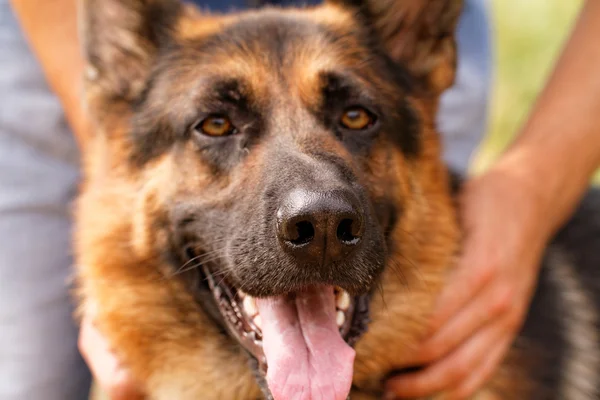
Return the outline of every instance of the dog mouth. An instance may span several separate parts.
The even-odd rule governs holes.
[[[351,386],[354,356],[352,347],[367,329],[369,309],[369,294],[352,296],[342,288],[328,285],[315,285],[282,295],[256,299],[221,277],[215,276],[207,266],[202,266],[203,275],[220,311],[228,331],[258,362],[260,372],[265,375],[271,392],[275,399],[284,399],[302,392],[329,393],[325,398],[346,399]]]

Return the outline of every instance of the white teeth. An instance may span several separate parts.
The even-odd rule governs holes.
[[[256,299],[240,290],[238,290],[237,295],[242,301],[242,307],[244,312],[258,329],[262,329],[262,320],[257,308]],[[335,292],[336,302],[336,323],[339,328],[343,326],[346,320],[346,315],[345,315],[349,308],[351,303],[351,298],[348,292],[340,288],[336,288]]]
[[[340,327],[344,324],[345,320],[345,313],[342,311],[337,311],[336,316],[336,322],[338,327]]]
[[[349,308],[350,304],[350,296],[346,291],[342,290],[337,294],[336,299],[336,307],[341,310],[345,311]]]
[[[253,321],[257,328],[262,329],[262,320],[260,316],[261,315],[257,315],[257,316],[253,318]]]
[[[255,298],[254,298],[250,296],[245,296],[243,300],[243,307],[245,312],[248,316],[252,317],[258,313],[258,311]]]

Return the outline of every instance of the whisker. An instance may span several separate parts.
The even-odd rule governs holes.
[[[183,270],[187,266],[191,263],[193,263],[197,261],[198,259],[202,257],[202,255],[199,255],[192,258],[187,261],[176,270],[175,270],[174,274],[176,274]]]
[[[391,258],[389,261],[390,265],[389,266],[399,280],[400,282],[405,288],[410,289],[408,282],[408,280],[405,274],[401,264],[398,260]],[[402,256],[409,264],[413,264],[406,257]],[[416,266],[412,265],[410,265],[414,268]]]
[[[387,304],[385,298],[385,294],[382,280],[380,278],[377,283],[375,288],[379,295],[383,304],[383,308],[386,309],[387,309]]]
[[[399,226],[396,228],[398,229],[405,234],[406,234],[406,236],[412,240],[416,246],[420,246],[420,243],[418,239],[415,235],[414,233]]]
[[[201,266],[204,264],[220,259],[221,257],[220,255],[216,255],[214,256],[209,258],[205,258],[194,260],[194,264],[189,266],[185,268],[180,268],[170,275],[171,278],[178,275],[182,274],[188,271],[192,270]],[[189,261],[188,263],[185,264],[189,264]]]
[[[207,263],[212,262],[221,258],[222,254],[226,247],[221,248],[217,249],[197,255],[188,260],[173,272],[164,278],[172,278],[179,275],[189,271],[197,268],[203,264]],[[199,249],[199,245],[194,247],[195,250]]]

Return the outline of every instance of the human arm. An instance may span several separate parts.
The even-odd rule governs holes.
[[[142,390],[135,380],[130,374],[125,366],[121,364],[105,339],[95,325],[94,320],[95,314],[95,310],[88,310],[81,323],[78,345],[82,355],[88,364],[100,388],[102,388],[111,400],[142,400],[145,398]]]
[[[60,101],[68,121],[81,147],[85,144],[88,133],[87,121],[83,106],[82,87],[83,62],[77,38],[77,0],[49,0],[45,1],[29,0],[11,0],[11,5],[32,50],[38,60],[48,84]],[[121,366],[101,335],[93,324],[93,315],[85,315],[80,330],[79,347],[97,381],[112,400],[142,398],[136,385],[125,369]]]
[[[588,0],[549,80],[520,134],[511,146],[487,172],[466,182],[461,198],[461,218],[466,236],[462,256],[445,290],[440,297],[433,318],[431,334],[420,349],[416,359],[429,366],[422,371],[390,380],[388,390],[402,398],[418,397],[438,392],[446,392],[449,399],[465,398],[483,384],[492,374],[505,355],[522,323],[536,285],[542,253],[549,239],[571,214],[588,186],[593,173],[600,163],[600,72],[600,47],[595,43],[600,34],[600,2]]]
[[[77,0],[11,0],[11,5],[32,51],[36,57],[42,69],[47,82],[60,101],[68,121],[80,146],[84,145],[89,131],[88,124],[82,103],[83,75],[83,68],[84,64],[78,39],[77,18]]]

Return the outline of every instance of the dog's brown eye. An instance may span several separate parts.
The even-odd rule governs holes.
[[[345,128],[353,130],[361,130],[365,129],[369,127],[373,124],[374,120],[373,116],[369,112],[363,108],[359,107],[354,107],[346,110],[343,115],[341,119],[341,123]]]
[[[234,128],[230,120],[226,117],[218,115],[213,115],[208,117],[202,121],[197,125],[195,129],[206,135],[213,136],[225,136],[233,133]]]

